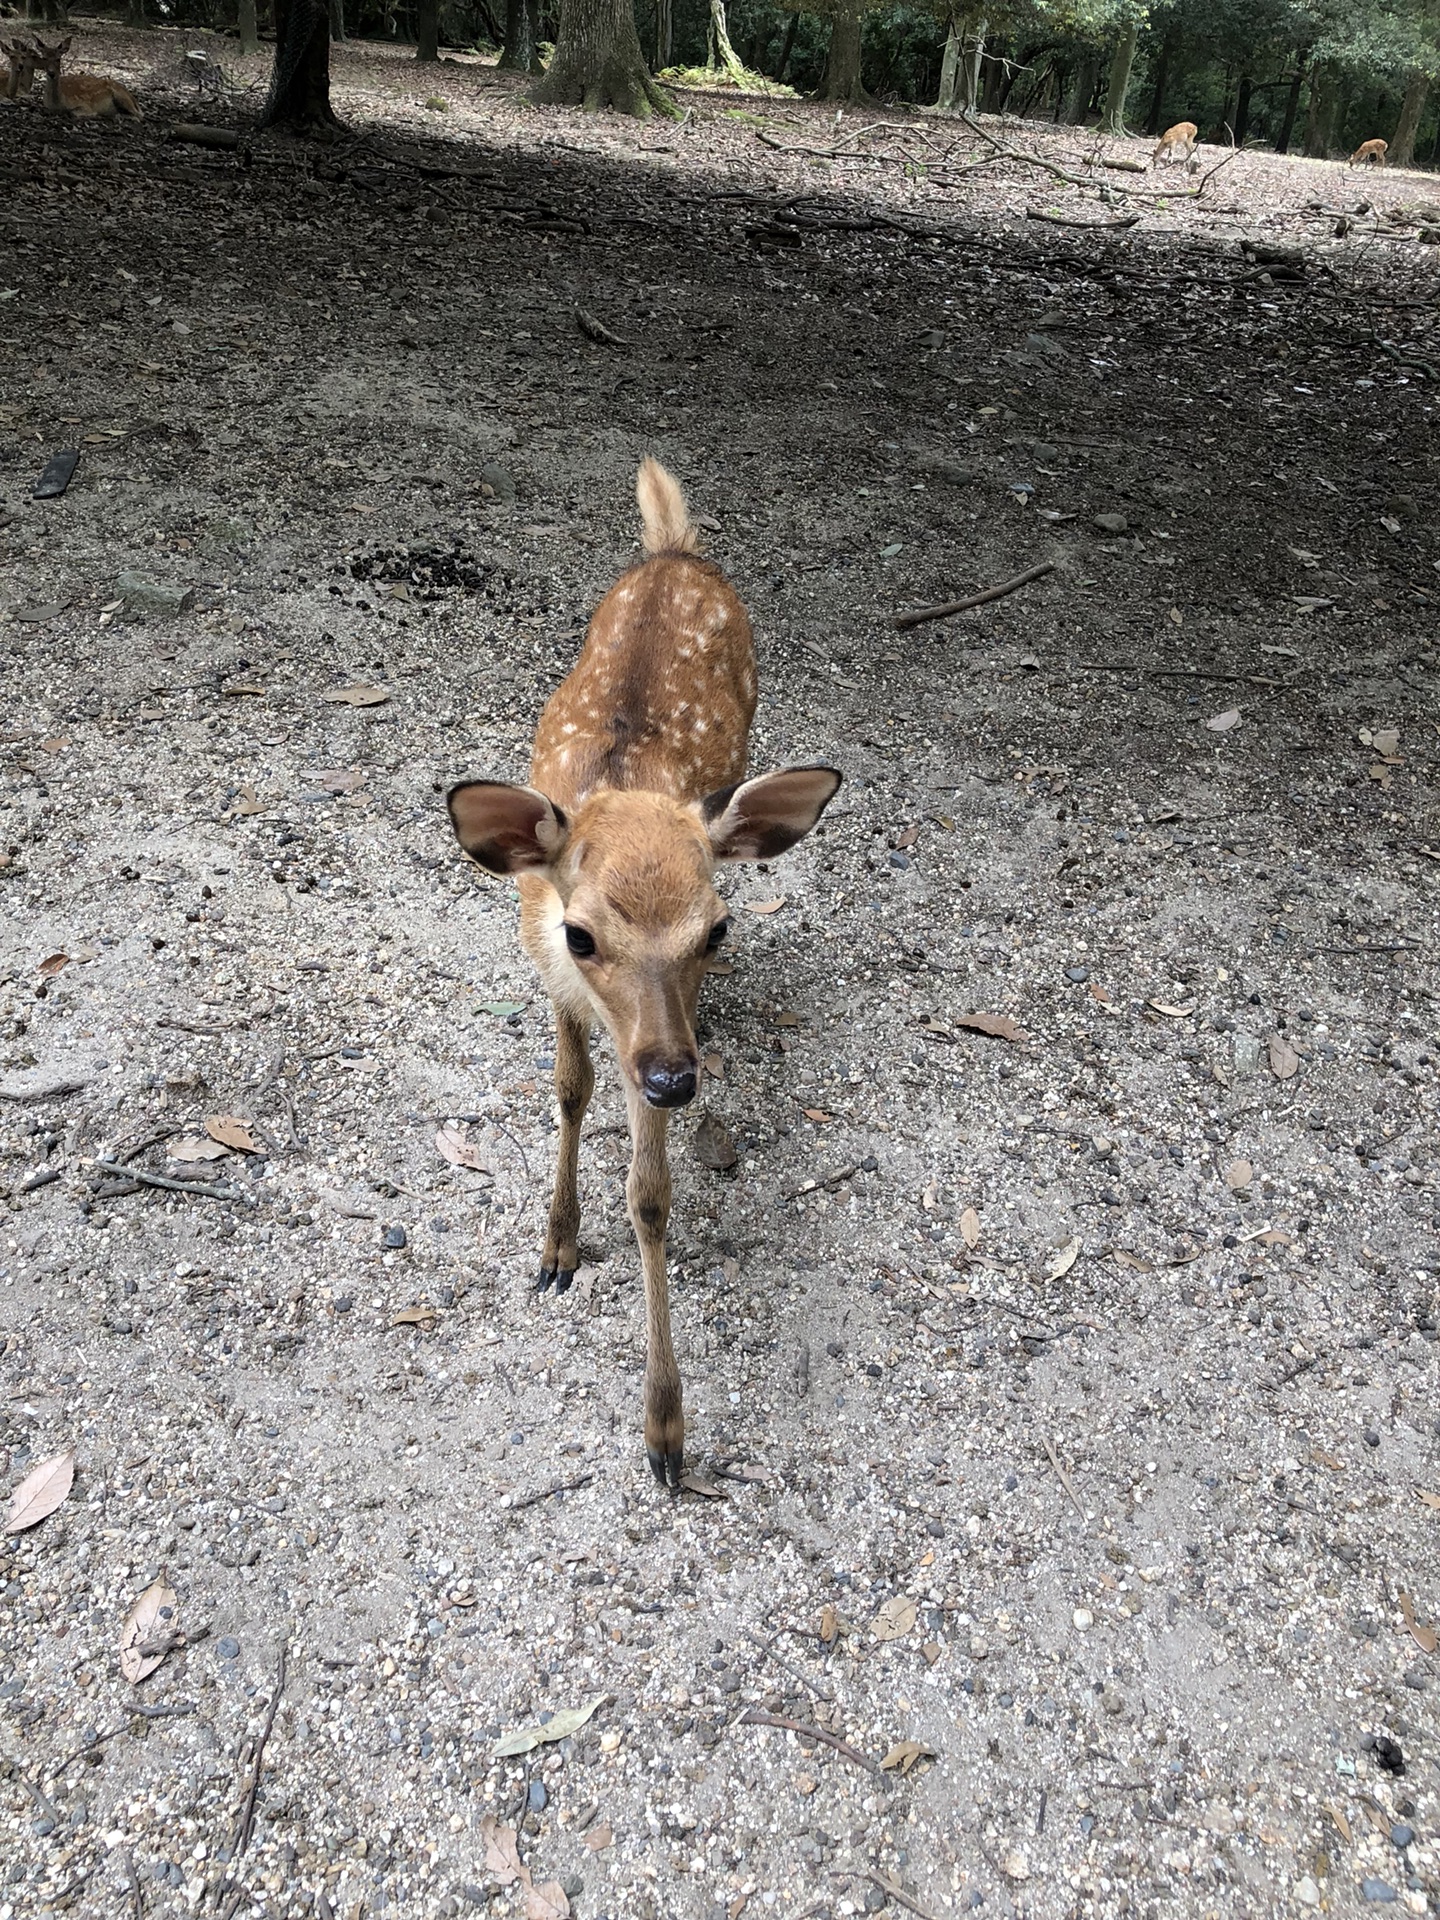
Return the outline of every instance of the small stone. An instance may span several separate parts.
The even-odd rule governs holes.
[[[1365,1429],[1362,1434],[1362,1438],[1367,1447],[1378,1448],[1381,1443],[1381,1437],[1378,1431],[1371,1429]]]
[[[1261,1052],[1260,1042],[1254,1035],[1237,1033],[1233,1043],[1234,1070],[1236,1074],[1247,1076],[1256,1072],[1260,1064]]]
[[[216,1644],[216,1651],[219,1658],[229,1661],[237,1659],[241,1650],[239,1640],[229,1636],[223,1636]]]
[[[528,1785],[527,1796],[527,1806],[530,1811],[536,1813],[542,1812],[548,1804],[548,1792],[542,1781],[532,1779]]]
[[[479,477],[482,493],[488,488],[487,498],[496,498],[506,505],[515,503],[517,491],[515,481],[507,469],[495,462],[487,462],[481,467]]]
[[[1294,1888],[1295,1899],[1302,1904],[1313,1907],[1319,1905],[1320,1899],[1319,1889],[1314,1879],[1307,1875],[1298,1881]]]
[[[1414,1829],[1405,1823],[1397,1823],[1391,1826],[1390,1833],[1391,1842],[1399,1849],[1405,1849],[1413,1844],[1415,1837]]]
[[[407,1245],[407,1235],[405,1229],[398,1224],[387,1226],[382,1232],[382,1246],[387,1249],[397,1250],[402,1249]]]
[[[907,854],[898,850],[891,850],[888,856],[889,863],[892,868],[903,871],[911,868],[912,862]]]
[[[1392,1903],[1398,1900],[1398,1891],[1384,1880],[1376,1876],[1365,1876],[1361,1882],[1360,1890],[1363,1899],[1372,1903]]]
[[[1090,976],[1088,967],[1083,966],[1070,966],[1065,969],[1065,977],[1073,983],[1082,984],[1088,982]]]
[[[863,1900],[863,1910],[871,1913],[883,1911],[888,1903],[888,1897],[883,1889],[871,1883],[866,1890]]]
[[[1080,1607],[1075,1609],[1072,1615],[1072,1621],[1075,1628],[1079,1631],[1086,1631],[1094,1625],[1094,1614],[1088,1609]]]
[[[152,581],[137,572],[125,571],[120,574],[117,584],[117,596],[123,599],[129,609],[170,617],[178,616],[188,610],[194,598],[194,588]]]
[[[1125,515],[1115,512],[1108,512],[1095,515],[1093,523],[1098,530],[1116,535],[1126,533],[1129,524]]]

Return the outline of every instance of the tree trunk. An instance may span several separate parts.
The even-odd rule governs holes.
[[[591,112],[607,107],[645,119],[656,112],[677,119],[680,111],[654,82],[645,64],[636,29],[632,0],[562,0],[556,49],[549,71],[537,80],[531,97],[541,105],[582,105]]]
[[[946,114],[955,112],[958,104],[962,43],[962,28],[952,15],[949,22],[943,55],[936,110]]]
[[[1247,72],[1240,77],[1233,125],[1234,139],[1236,147],[1243,146],[1248,130],[1252,84],[1251,75]]]
[[[439,9],[438,0],[418,0],[417,13],[417,35],[416,58],[418,62],[433,63],[439,60]]]
[[[720,74],[742,85],[745,78],[745,69],[734,49],[729,37],[724,0],[709,0],[709,18],[707,34],[706,72]]]
[[[499,69],[527,73],[531,72],[535,49],[531,33],[531,10],[526,0],[507,0],[503,46],[497,65]]]
[[[778,82],[783,82],[793,50],[798,25],[799,11],[791,11],[782,44],[778,63],[772,77]],[[669,6],[669,0],[664,0],[665,5]]]
[[[1178,31],[1173,28],[1165,36],[1162,42],[1153,79],[1151,101],[1145,124],[1146,134],[1153,138],[1159,135],[1166,127],[1164,103],[1171,65],[1178,38]]]
[[[146,12],[145,0],[127,0],[125,24],[130,29],[145,29],[150,25]]]
[[[1139,25],[1131,24],[1125,30],[1115,49],[1110,66],[1102,128],[1105,133],[1123,137],[1127,131],[1124,119],[1125,102],[1130,83],[1138,40]]]
[[[656,0],[655,17],[655,64],[657,71],[671,65],[673,54],[673,0]]]
[[[1002,39],[1000,43],[1001,51],[988,53],[984,74],[984,82],[980,110],[987,114],[998,114],[1002,109],[1007,69],[1007,62],[1003,52],[1006,42]]]
[[[281,126],[299,135],[327,137],[340,126],[331,108],[329,94],[329,20],[326,0],[276,0],[276,50],[269,95],[258,125],[262,128]]]
[[[1428,75],[1413,70],[1408,77],[1399,117],[1387,157],[1388,164],[1409,167],[1413,165],[1415,141],[1430,85]]]
[[[1099,63],[1092,54],[1086,53],[1082,57],[1077,68],[1074,93],[1068,118],[1068,124],[1079,126],[1085,124],[1095,86]]]
[[[962,92],[961,111],[972,118],[979,111],[981,79],[988,20],[982,15],[974,24],[973,35],[965,52],[962,68]]]
[[[238,0],[237,23],[241,55],[255,55],[259,49],[258,24],[256,0]]]
[[[328,0],[330,35],[333,42],[344,45],[347,38],[342,0]]]
[[[1277,153],[1284,154],[1288,152],[1293,136],[1303,84],[1308,65],[1308,49],[1297,55],[1296,66],[1288,89],[1281,129],[1275,145]]]
[[[852,0],[842,0],[833,21],[824,76],[818,98],[844,103],[862,101],[867,97],[861,81],[861,13]]]

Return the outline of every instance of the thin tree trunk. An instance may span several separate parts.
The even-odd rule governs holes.
[[[956,111],[958,100],[962,45],[962,29],[953,15],[949,21],[943,54],[936,110],[948,114]]]
[[[1006,43],[1003,39],[1000,43],[1001,51],[987,53],[980,111],[989,114],[996,114],[1001,111],[1007,63],[1003,52]]]
[[[1138,25],[1132,24],[1125,29],[1112,57],[1107,85],[1103,129],[1108,134],[1122,136],[1127,132],[1124,119],[1125,104],[1133,68],[1138,39]]]
[[[1235,143],[1237,147],[1243,146],[1248,130],[1252,84],[1251,75],[1247,72],[1240,77],[1233,126]]]
[[[1430,85],[1428,75],[1413,70],[1408,77],[1399,117],[1387,157],[1389,164],[1408,167],[1413,166],[1415,141]]]
[[[531,73],[535,48],[531,33],[531,9],[526,0],[507,0],[503,46],[497,67],[502,70]]]
[[[548,72],[537,80],[531,97],[541,105],[583,105],[588,112],[607,107],[646,119],[654,112],[678,119],[680,110],[654,82],[645,64],[636,29],[632,0],[561,0],[560,19],[554,57]]]
[[[1164,104],[1171,66],[1178,37],[1177,31],[1173,28],[1165,36],[1162,42],[1154,75],[1150,105],[1145,124],[1146,134],[1153,138],[1165,129],[1166,123]]]
[[[150,23],[147,16],[145,0],[127,0],[125,24],[130,29],[143,29],[148,27]]]
[[[655,65],[658,71],[671,65],[673,54],[673,0],[656,0],[655,17]]]
[[[1276,152],[1283,154],[1288,153],[1293,136],[1303,84],[1308,65],[1308,49],[1297,54],[1296,65],[1288,90],[1281,129],[1276,142]]]
[[[829,101],[854,102],[867,98],[861,80],[861,13],[852,0],[842,0],[833,20],[824,76],[819,97]]]
[[[1098,61],[1094,55],[1086,53],[1081,59],[1076,72],[1075,89],[1068,117],[1068,124],[1080,126],[1086,122],[1098,72]]]
[[[962,112],[972,118],[979,110],[981,80],[988,20],[982,15],[974,24],[973,33],[965,50],[962,66]]]
[[[276,0],[276,49],[269,96],[260,119],[260,128],[282,126],[300,135],[327,137],[340,127],[331,107],[329,95],[329,20],[326,0]]]
[[[418,0],[417,11],[417,35],[416,58],[418,62],[433,63],[439,59],[439,11],[438,0]],[[331,0],[332,7],[338,0]]]
[[[258,22],[256,0],[238,0],[237,23],[240,45],[241,55],[255,55],[259,49]]]
[[[779,59],[772,78],[782,83],[793,51],[798,25],[799,11],[791,11],[782,44]],[[665,5],[669,6],[669,0],[664,0]]]
[[[332,42],[344,44],[347,38],[343,7],[343,0],[328,0],[330,31]]]
[[[720,74],[742,85],[745,79],[745,69],[734,49],[729,37],[724,0],[709,0],[709,12],[706,67],[708,72]]]

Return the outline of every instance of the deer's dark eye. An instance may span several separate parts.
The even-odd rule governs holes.
[[[594,957],[596,950],[595,938],[587,931],[568,922],[563,925],[568,949],[572,956],[579,958]]]
[[[727,936],[729,929],[729,922],[727,917],[715,923],[710,930],[707,939],[707,951],[713,952],[717,949]]]

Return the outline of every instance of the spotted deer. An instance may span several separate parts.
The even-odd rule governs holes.
[[[753,637],[746,609],[719,567],[703,557],[680,485],[656,460],[646,458],[635,481],[646,557],[614,583],[592,617],[577,662],[542,711],[533,744],[530,786],[483,780],[460,783],[447,796],[452,825],[463,850],[487,872],[518,880],[521,938],[552,999],[556,1023],[555,1085],[560,1117],[557,1168],[537,1288],[562,1294],[574,1279],[580,1218],[577,1175],[580,1129],[594,1086],[589,1037],[596,1022],[609,1030],[624,1082],[632,1150],[626,1197],[643,1269],[646,1321],[644,1435],[650,1466],[659,1482],[678,1487],[684,1470],[682,1387],[672,1345],[664,1245],[672,1194],[666,1136],[671,1111],[695,1098],[699,1068],[694,1020],[701,982],[728,929],[727,911],[713,884],[717,863],[775,859],[812,830],[842,781],[827,765],[802,765],[746,779],[747,741],[758,692]]]
[[[1195,123],[1181,122],[1172,126],[1163,133],[1152,155],[1150,166],[1156,166],[1162,159],[1169,163],[1177,161],[1185,164],[1188,170],[1194,163],[1193,158],[1198,142],[1198,129]]]
[[[0,51],[5,54],[8,65],[0,69],[0,97],[13,101],[27,101],[32,93],[36,61],[34,50],[19,40],[0,38]]]
[[[121,115],[142,118],[139,106],[132,93],[119,82],[104,77],[83,73],[61,74],[61,63],[73,40],[72,35],[49,47],[37,37],[34,42],[36,65],[43,77],[43,104],[49,111],[66,112],[76,118],[111,118]]]
[[[1374,138],[1361,144],[1351,156],[1348,165],[1352,168],[1357,165],[1370,165],[1384,168],[1387,162],[1388,142],[1382,138]]]

